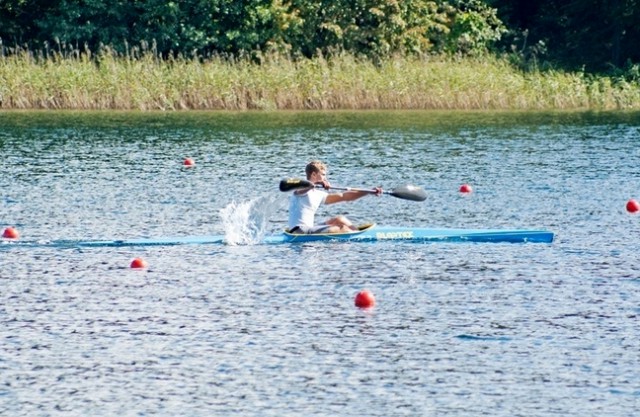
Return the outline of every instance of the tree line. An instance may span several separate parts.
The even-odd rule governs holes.
[[[436,54],[465,55],[480,55],[488,52],[507,55],[524,68],[560,67],[591,72],[637,71],[640,60],[640,0],[379,0],[22,0],[0,0],[0,38],[2,55],[22,50],[56,53],[68,50],[93,52],[108,48],[116,53],[127,55],[146,48],[164,57],[175,56],[202,58],[217,55],[232,57],[247,56],[258,59],[262,54],[275,52],[297,58],[346,52],[376,60],[397,56]]]

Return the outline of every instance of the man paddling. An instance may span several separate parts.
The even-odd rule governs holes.
[[[341,215],[327,219],[324,223],[315,225],[315,215],[321,204],[332,204],[344,201],[353,201],[372,193],[368,191],[358,191],[354,190],[331,194],[325,191],[331,188],[326,175],[326,165],[318,160],[308,163],[305,169],[307,180],[314,184],[322,185],[325,190],[311,187],[294,191],[290,198],[288,227],[290,233],[302,234],[325,233],[334,233],[349,232],[357,229],[346,217]],[[382,194],[382,189],[377,187],[374,194],[378,196]]]

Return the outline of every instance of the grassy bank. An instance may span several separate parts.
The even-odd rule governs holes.
[[[335,109],[631,109],[640,109],[640,88],[638,84],[603,77],[597,78],[578,73],[550,72],[523,73],[502,60],[492,58],[472,59],[431,58],[427,59],[396,58],[376,65],[346,55],[328,60],[320,58],[296,62],[285,58],[273,57],[258,65],[247,60],[233,61],[214,59],[203,62],[185,59],[161,60],[149,52],[135,59],[107,54],[94,59],[80,54],[36,59],[26,51],[16,55],[0,56],[0,109],[105,109],[174,110],[192,109],[233,110],[260,109],[266,110]]]

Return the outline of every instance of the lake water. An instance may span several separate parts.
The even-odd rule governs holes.
[[[248,113],[15,113],[0,113],[0,227],[16,226],[22,235],[18,242],[0,242],[0,415],[13,416],[504,416],[633,416],[640,411],[640,216],[625,212],[628,199],[640,199],[640,113],[444,113],[422,112]],[[313,158],[327,161],[333,185],[389,188],[409,182],[426,188],[429,198],[422,204],[386,196],[326,207],[320,216],[344,214],[359,222],[406,226],[549,229],[557,234],[553,244],[416,244],[389,242],[370,244],[324,243],[293,245],[251,245],[253,235],[279,231],[285,226],[287,196],[276,189],[281,177],[303,176],[304,165]],[[238,245],[63,249],[47,242],[60,239],[105,239],[197,235],[225,234]],[[368,287],[378,299],[374,309],[357,309],[352,302],[357,291]],[[146,271],[128,268],[135,256],[150,262]],[[471,183],[475,192],[464,196],[457,190],[462,183]],[[182,167],[186,156],[196,159],[194,168]]]

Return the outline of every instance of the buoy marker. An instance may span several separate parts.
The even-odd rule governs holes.
[[[18,230],[13,227],[7,227],[4,231],[2,236],[3,238],[12,239],[17,239],[19,238],[19,234]]]
[[[194,159],[190,158],[186,158],[185,160],[184,158],[183,165],[186,167],[190,167],[195,166],[195,162]]]
[[[637,213],[639,210],[640,212],[640,203],[637,201],[633,199],[631,199],[627,202],[626,206],[626,210],[630,213]]]
[[[130,267],[136,269],[143,269],[148,267],[148,262],[141,258],[134,258],[131,262]]]
[[[357,293],[355,297],[355,306],[361,308],[370,308],[375,306],[375,297],[370,291],[365,289]]]
[[[471,186],[472,185],[466,184],[462,184],[459,189],[460,192],[463,193],[468,194],[466,193],[471,193],[473,190]]]

